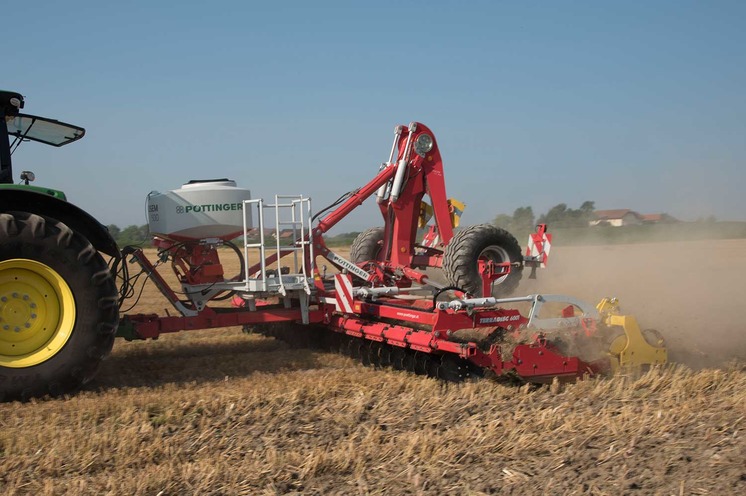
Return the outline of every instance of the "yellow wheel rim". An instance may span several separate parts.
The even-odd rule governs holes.
[[[0,262],[0,366],[15,368],[29,367],[43,362],[54,356],[64,347],[72,332],[76,318],[74,297],[70,288],[61,276],[54,270],[45,264],[30,259],[11,259]]]

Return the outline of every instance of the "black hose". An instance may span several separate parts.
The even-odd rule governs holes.
[[[437,306],[437,297],[441,295],[443,293],[447,291],[454,290],[467,294],[467,292],[463,289],[459,287],[455,286],[447,286],[442,288],[435,293],[433,297],[433,305],[431,309],[431,312],[435,310]]]
[[[240,263],[240,270],[237,276],[235,276],[228,281],[238,280],[245,272],[246,267],[245,263],[245,259],[240,249],[233,242],[225,240],[224,244],[229,246],[235,252],[239,259]],[[235,295],[237,291],[229,291],[225,294],[220,296],[217,295],[210,299],[213,301],[223,301]]]
[[[318,218],[327,211],[337,206],[342,203],[348,199],[353,195],[359,191],[359,187],[358,189],[352,190],[347,192],[342,195],[336,200],[334,202],[318,212],[311,218],[311,222],[315,221]]]

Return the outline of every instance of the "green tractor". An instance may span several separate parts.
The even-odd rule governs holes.
[[[116,243],[106,228],[89,214],[69,202],[61,191],[28,184],[35,179],[33,172],[23,171],[18,184],[14,184],[11,155],[23,141],[35,141],[59,147],[81,139],[86,132],[83,128],[54,120],[21,113],[24,106],[24,97],[16,92],[0,91],[0,400],[26,399],[48,395],[57,396],[77,390],[94,376],[101,362],[111,351],[119,319],[118,292],[113,275],[122,259]],[[108,265],[103,255],[111,257]]]

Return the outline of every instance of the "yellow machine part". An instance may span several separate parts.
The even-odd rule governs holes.
[[[455,199],[452,198],[447,200],[451,223],[453,228],[459,227],[460,218],[465,208],[465,204]],[[432,217],[433,215],[433,209],[431,205],[421,200],[420,205],[418,223],[418,228],[424,228]]]
[[[458,227],[460,223],[460,218],[466,206],[465,204],[451,197],[448,201],[449,210],[451,219],[451,223],[454,228]]]
[[[622,329],[624,334],[617,336],[611,343],[609,349],[612,371],[615,372],[620,369],[638,367],[644,365],[655,365],[667,363],[667,349],[662,346],[662,340],[654,344],[648,342],[633,316],[621,315],[618,301],[614,298],[605,298],[596,306],[601,318],[601,322],[608,327],[617,327]]]
[[[420,205],[418,223],[418,228],[422,229],[427,226],[428,221],[432,218],[433,214],[433,210],[432,206],[425,202],[421,200]]]

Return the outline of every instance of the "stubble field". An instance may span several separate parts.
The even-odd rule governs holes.
[[[343,356],[289,347],[272,339],[242,333],[238,328],[177,334],[149,342],[118,342],[94,383],[76,397],[0,405],[0,492],[7,494],[671,494],[738,494],[746,492],[746,443],[743,432],[746,415],[746,336],[740,309],[746,299],[746,240],[557,248],[537,281],[523,280],[521,292],[561,292],[594,301],[604,296],[618,296],[625,310],[636,315],[642,326],[661,330],[680,365],[656,369],[641,376],[621,376],[547,387],[509,386],[486,381],[454,386],[397,371],[368,369]],[[166,304],[151,284],[133,312],[163,312]]]

